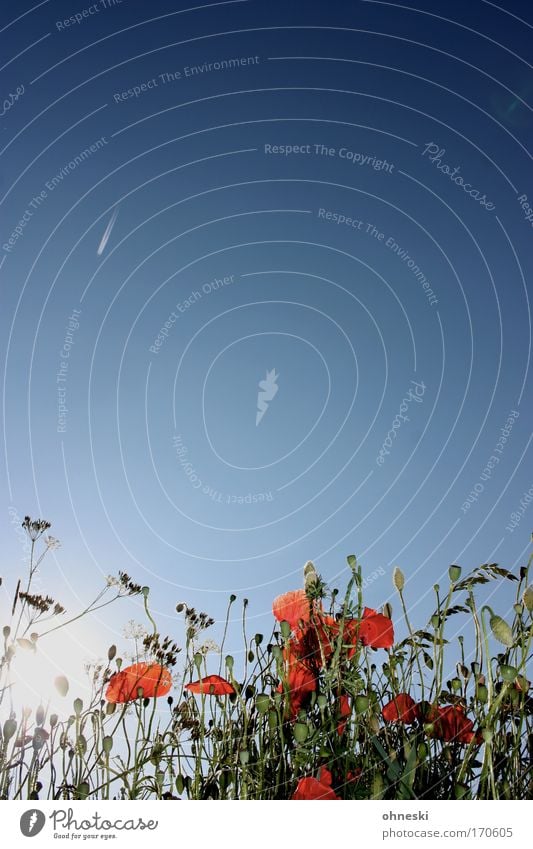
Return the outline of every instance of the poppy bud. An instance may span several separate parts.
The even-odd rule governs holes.
[[[393,571],[393,584],[399,593],[403,591],[405,584],[405,580],[403,572],[396,566]]]
[[[3,729],[3,737],[6,744],[11,737],[15,734],[17,729],[17,725],[16,721],[12,719],[8,719],[4,724]]]
[[[278,722],[277,712],[274,710],[270,710],[268,714],[268,721],[269,727],[271,730],[275,730],[277,726]]]
[[[116,655],[117,649],[115,645],[111,645],[108,650],[108,659],[110,662],[114,659]]]
[[[304,586],[306,590],[311,586],[317,582],[318,576],[313,563],[308,560],[304,567]]]
[[[509,625],[499,616],[493,613],[491,609],[487,608],[491,614],[490,619],[490,626],[494,637],[500,642],[508,648],[512,647],[514,640],[512,631]]]
[[[106,704],[105,712],[107,716],[111,715],[115,712],[116,708],[116,703],[112,702],[110,702]]]
[[[309,733],[309,729],[307,724],[299,722],[296,722],[293,728],[294,737],[297,743],[304,743],[307,738]]]
[[[87,799],[90,792],[90,788],[88,782],[81,782],[78,786],[76,790],[77,796],[78,799],[83,800]]]
[[[113,746],[113,739],[110,735],[105,735],[102,741],[102,744],[104,752],[108,755],[111,751]]]
[[[439,627],[440,622],[440,618],[437,614],[433,614],[435,615],[432,615],[430,620],[432,627],[436,629]]]
[[[149,595],[150,589],[148,586],[143,586],[141,589],[141,593],[142,593],[145,599],[147,599]]]
[[[290,623],[285,620],[283,620],[280,625],[280,627],[281,633],[284,639],[288,639],[290,635],[291,631]]]
[[[358,695],[355,699],[355,707],[356,713],[364,713],[368,709],[369,705],[369,700],[367,696]]]
[[[419,760],[424,760],[427,756],[428,752],[428,748],[426,744],[424,743],[420,743],[417,752]]]
[[[226,667],[228,670],[232,670],[234,665],[234,659],[231,655],[227,655],[225,659],[225,663]]]
[[[236,595],[232,594],[230,596],[230,604],[234,603],[236,600]]]
[[[49,720],[50,725],[53,729],[54,728],[58,721],[58,717],[57,714],[51,714]]]
[[[459,579],[462,571],[460,566],[455,565],[450,566],[448,571],[450,580],[452,583],[456,583]]]
[[[263,640],[263,635],[258,633],[255,636],[255,642],[258,647],[262,642]]]
[[[523,603],[529,613],[533,611],[533,585],[529,585],[524,591],[522,598]]]
[[[477,697],[478,701],[482,703],[482,704],[486,704],[488,700],[488,688],[484,685],[478,685],[476,692]]]
[[[175,783],[177,792],[181,795],[183,793],[185,785],[183,777],[180,773],[176,778]]]
[[[513,608],[515,612],[518,616],[521,616],[523,612],[524,606],[523,608],[523,604],[517,603],[513,604]]]
[[[368,721],[369,726],[371,731],[375,734],[377,735],[379,733],[380,729],[380,724],[378,719],[376,715],[371,715]]]
[[[83,707],[83,703],[81,699],[80,698],[76,698],[73,703],[73,706],[75,714],[79,717],[82,711]]]
[[[325,708],[327,704],[327,699],[325,695],[321,694],[319,694],[317,698],[317,703],[320,710],[323,711]]]
[[[516,668],[512,666],[504,664],[500,666],[500,673],[503,680],[509,682],[513,682],[516,678],[518,673]]]
[[[264,693],[259,693],[256,698],[256,705],[258,712],[262,714],[266,713],[269,708],[270,704],[270,697]]]
[[[11,630],[10,626],[4,626],[3,629],[3,633],[4,639],[6,639],[10,636]]]

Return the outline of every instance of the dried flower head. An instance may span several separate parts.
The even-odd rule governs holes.
[[[32,541],[36,541],[47,529],[51,527],[51,523],[41,519],[33,520],[27,515],[22,523],[22,528],[25,530]]]

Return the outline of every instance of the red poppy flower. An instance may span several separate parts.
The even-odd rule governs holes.
[[[310,694],[316,690],[317,681],[314,673],[307,664],[301,662],[289,656],[288,669],[285,676],[288,692],[291,718],[295,719],[299,711]],[[285,690],[283,682],[278,685],[277,692],[283,693]]]
[[[347,723],[347,718],[351,713],[351,707],[349,698],[346,694],[340,696],[338,707],[338,712],[340,719],[337,728],[337,730],[340,737],[343,734]]]
[[[355,654],[358,640],[364,645],[376,648],[390,648],[394,642],[394,633],[392,621],[383,615],[370,608],[364,608],[362,620],[352,619],[345,620],[343,627],[343,644],[347,650],[346,655],[349,660]]]
[[[332,779],[331,772],[325,767],[321,767],[318,778],[310,777],[303,778],[299,780],[296,790],[292,797],[292,800],[340,800],[331,787]]]
[[[292,652],[301,660],[320,669],[324,663],[328,662],[335,650],[335,641],[338,635],[338,623],[333,617],[321,614],[316,614],[302,627],[296,627],[294,637],[290,643]]]
[[[298,590],[290,591],[276,598],[273,603],[273,613],[275,618],[279,621],[287,621],[293,630],[296,629],[300,621],[306,622],[310,619],[311,611],[311,604],[303,588]]]
[[[387,617],[369,608],[365,608],[363,612],[363,617],[359,625],[359,637],[364,645],[376,648],[390,648],[394,642],[394,635],[392,621]]]
[[[190,693],[198,694],[217,695],[217,696],[233,694],[235,691],[230,682],[217,675],[210,675],[198,681],[189,683],[185,687]]]
[[[419,718],[419,710],[418,706],[410,695],[401,693],[383,707],[382,712],[382,716],[386,722],[399,722],[407,724],[412,724]]]
[[[140,698],[139,688],[142,688],[142,697],[150,698],[166,695],[172,687],[172,680],[170,670],[156,663],[137,663],[123,669],[113,675],[105,692],[105,698],[112,703],[125,703]]]
[[[474,733],[474,726],[472,721],[465,716],[464,710],[461,705],[447,705],[442,707],[436,706],[431,707],[426,717],[427,721],[433,725],[433,730],[432,735],[447,742],[456,742],[464,744],[469,744],[475,738],[477,743],[481,743],[482,739],[480,735]]]

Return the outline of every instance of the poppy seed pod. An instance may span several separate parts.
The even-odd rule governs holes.
[[[452,583],[456,583],[460,579],[461,575],[461,567],[455,565],[450,566],[448,571],[450,580]]]
[[[309,729],[306,723],[296,722],[293,728],[294,737],[297,743],[304,743],[307,738],[309,733]]]

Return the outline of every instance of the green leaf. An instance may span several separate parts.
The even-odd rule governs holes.
[[[412,745],[400,780],[398,798],[410,799],[414,798],[413,787],[416,773],[417,757],[417,749],[415,745]]]

